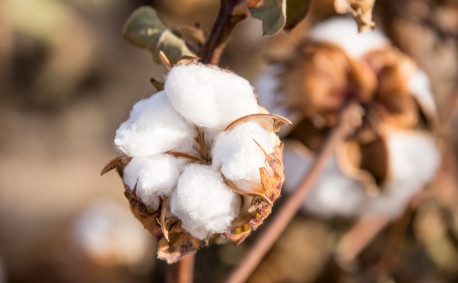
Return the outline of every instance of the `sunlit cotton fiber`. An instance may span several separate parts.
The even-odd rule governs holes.
[[[212,151],[212,165],[214,169],[221,169],[221,171],[226,178],[237,183],[240,189],[249,191],[254,186],[261,185],[259,168],[265,166],[265,155],[255,141],[269,154],[274,151],[275,141],[275,135],[267,131],[256,122],[251,121],[239,125],[230,131],[221,132],[215,139]],[[244,182],[248,184],[240,184]]]
[[[137,102],[130,113],[130,118],[118,128],[114,142],[118,149],[130,156],[135,157],[146,157],[161,153],[178,148],[182,151],[191,151],[193,140],[195,134],[194,127],[189,123],[179,114],[175,110],[170,103],[164,91],[160,92],[150,97]]]
[[[226,232],[230,226],[231,222],[239,213],[241,202],[241,197],[229,189],[223,180],[220,174],[207,165],[189,164],[185,168],[179,179],[177,187],[171,198],[171,212],[181,220],[183,228],[196,238],[203,239],[212,234]]]
[[[165,90],[174,108],[182,115],[197,125],[204,127],[222,130],[233,121],[243,116],[251,114],[259,113],[258,105],[252,87],[249,82],[245,79],[227,71],[221,70],[215,67],[194,64],[183,66],[175,66],[168,74],[165,81]]]
[[[186,161],[183,159],[179,159],[167,154],[162,154],[148,158],[133,158],[129,163],[124,170],[124,174],[123,178],[126,185],[132,190],[136,183],[136,196],[140,198],[144,204],[153,209],[157,209],[159,202],[159,197],[169,196],[176,185],[180,173]]]

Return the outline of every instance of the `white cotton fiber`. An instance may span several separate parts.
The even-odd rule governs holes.
[[[388,180],[384,186],[384,191],[379,197],[368,200],[364,208],[367,214],[385,214],[391,216],[397,216],[401,213],[412,196],[417,192],[423,188],[425,184],[433,178],[440,163],[440,154],[436,146],[432,137],[420,132],[410,131],[412,132],[392,130],[387,136],[387,140],[389,152],[389,171]]]
[[[426,73],[420,69],[417,68],[410,78],[409,77],[408,86],[410,91],[417,99],[423,109],[429,113],[436,113],[436,106],[431,89],[430,82],[428,77]]]
[[[248,191],[261,183],[259,168],[265,166],[266,157],[255,141],[268,153],[274,152],[275,142],[275,134],[267,131],[256,122],[251,121],[239,125],[230,131],[226,131],[222,132],[216,136],[212,150],[212,165],[215,170],[221,169],[221,171],[226,178],[236,183],[240,189]],[[243,186],[243,183],[247,183],[249,186]]]
[[[340,169],[334,155],[328,162],[326,166],[305,200],[302,209],[324,217],[331,217],[335,215],[348,216],[346,217],[355,216],[359,213],[362,204],[366,198],[364,187],[362,183],[347,176]],[[313,157],[294,150],[287,146],[284,151],[285,181],[285,190],[292,194],[298,187],[306,176],[313,162]]]
[[[126,185],[132,190],[137,182],[136,196],[140,198],[145,205],[153,209],[157,209],[159,202],[159,197],[169,196],[176,185],[180,173],[186,161],[183,159],[179,159],[167,154],[162,154],[147,158],[133,158],[125,168],[123,178]]]
[[[193,126],[189,123],[179,114],[175,110],[170,103],[164,91],[162,91],[151,96],[136,103],[130,113],[130,118],[118,128],[114,142],[118,149],[130,156],[135,157],[146,157],[165,152],[169,150],[178,149],[181,151],[190,151],[194,140],[195,130]]]
[[[177,187],[172,195],[170,204],[172,213],[178,217],[182,222],[182,227],[196,238],[203,239],[214,233],[221,233],[227,231],[232,221],[239,213],[241,202],[240,196],[229,189],[224,182],[220,174],[216,172],[209,165],[189,164],[185,168],[179,179]]]
[[[215,67],[210,67],[194,64],[185,66],[175,66],[168,74],[165,81],[165,90],[174,108],[182,115],[186,118],[199,126],[222,130],[233,121],[243,116],[260,112],[253,91],[253,89],[247,80],[229,72],[220,70]]]
[[[351,18],[336,17],[336,18],[323,22],[317,25],[311,30],[310,35],[312,39],[331,42],[341,47],[351,56],[355,58],[360,57],[367,52],[374,49],[378,49],[383,47],[389,43],[382,33],[377,30],[369,30],[359,34],[357,25],[353,19]]]

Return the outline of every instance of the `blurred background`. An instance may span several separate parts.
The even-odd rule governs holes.
[[[191,25],[198,23],[207,35],[219,8],[218,0],[66,0],[2,0],[0,7],[0,282],[163,282],[165,263],[155,260],[155,243],[130,213],[119,177],[113,173],[101,177],[100,172],[104,165],[117,154],[112,143],[116,128],[126,119],[133,103],[156,92],[149,81],[152,76],[162,81],[162,68],[153,61],[149,53],[131,46],[122,39],[121,31],[124,23],[133,10],[144,4],[155,6],[168,26]],[[333,258],[336,240],[350,228],[353,221],[337,219],[325,220],[302,214],[297,216],[251,278],[249,282],[374,282],[454,282],[458,282],[458,198],[456,157],[458,148],[457,117],[452,111],[458,95],[458,2],[451,0],[390,1],[380,0],[376,5],[374,17],[378,28],[383,29],[396,46],[411,56],[431,78],[433,91],[444,122],[441,134],[444,138],[442,147],[447,157],[437,177],[413,212],[385,228],[373,239],[361,256],[358,266],[341,266]],[[261,22],[251,19],[245,20],[235,30],[220,64],[253,81],[272,58],[280,58],[292,50],[294,42],[303,37],[311,25],[333,15],[332,1],[313,1],[307,18],[289,35],[284,33],[268,38],[261,38]],[[239,261],[260,233],[256,233],[238,248],[229,245],[213,246],[198,253],[196,261],[195,282],[220,282]],[[396,249],[388,267],[375,278],[373,270],[380,261],[387,239],[394,238]]]

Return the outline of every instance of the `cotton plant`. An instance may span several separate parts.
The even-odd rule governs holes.
[[[128,120],[121,124],[116,133],[114,144],[121,154],[104,168],[103,173],[116,168],[122,179],[132,212],[159,243],[158,257],[170,263],[178,261],[181,257],[223,238],[239,245],[270,214],[273,202],[279,197],[284,178],[282,160],[282,144],[275,133],[281,126],[291,123],[286,119],[269,113],[259,105],[253,88],[247,80],[227,70],[211,65],[202,64],[195,58],[185,58],[169,69],[166,75],[164,89],[138,102],[133,106]]]
[[[440,162],[439,151],[431,131],[436,119],[436,110],[427,75],[415,65],[413,61],[394,47],[381,32],[371,30],[359,34],[356,24],[349,18],[335,18],[316,25],[309,33],[307,38],[288,59],[274,64],[258,78],[257,87],[261,102],[274,113],[280,113],[294,122],[295,126],[286,133],[284,159],[286,180],[285,189],[290,192],[297,188],[310,168],[314,156],[321,146],[330,130],[337,124],[340,110],[351,100],[359,105],[361,124],[343,141],[339,143],[318,180],[303,203],[304,210],[326,217],[337,216],[351,217],[366,216],[385,216],[393,218],[403,212],[410,199],[433,178]]]

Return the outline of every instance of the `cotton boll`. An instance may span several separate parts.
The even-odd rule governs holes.
[[[170,103],[165,93],[163,91],[140,101],[135,104],[130,114],[130,118],[118,128],[114,142],[119,149],[126,154],[133,157],[146,157],[165,152],[169,150],[178,149],[185,152],[191,151],[195,133],[194,127],[179,114],[175,110]]]
[[[342,172],[334,156],[328,162],[303,204],[303,209],[305,210],[324,217],[330,217],[335,215],[348,216],[354,216],[359,213],[360,207],[366,198],[364,187],[362,183],[347,176]],[[313,156],[305,153],[294,150],[287,146],[284,151],[285,181],[285,190],[292,193],[296,190],[306,176],[313,162]]]
[[[123,178],[126,185],[127,185],[131,191],[137,183],[136,196],[140,198],[144,204],[153,209],[157,209],[159,202],[159,197],[169,196],[176,185],[180,173],[186,162],[184,159],[179,159],[167,154],[162,154],[147,158],[133,158],[125,168]]]
[[[440,162],[440,154],[436,146],[432,137],[420,132],[406,132],[393,130],[389,132],[387,139],[389,154],[389,178],[387,182],[384,186],[384,192],[377,198],[370,199],[364,207],[367,214],[385,214],[391,216],[396,216],[401,213],[412,196],[417,192],[422,189],[425,184],[434,177]]]
[[[222,130],[233,121],[243,116],[251,114],[259,113],[258,105],[251,86],[248,81],[232,73],[220,70],[215,67],[210,67],[194,64],[183,66],[175,66],[168,74],[165,83],[165,90],[174,108],[182,115],[186,118],[199,126]]]
[[[339,17],[320,23],[313,28],[310,33],[310,38],[321,41],[329,41],[343,48],[351,57],[358,58],[370,50],[382,48],[390,43],[383,34],[378,31],[369,30],[359,34],[357,24],[350,18],[343,18]]]
[[[177,187],[172,195],[170,204],[171,212],[181,220],[183,228],[196,238],[203,239],[214,233],[221,233],[227,231],[232,221],[239,213],[241,202],[240,196],[230,190],[224,182],[220,174],[215,171],[208,165],[190,164],[185,167],[179,179]]]
[[[255,141],[268,153],[274,152],[275,142],[275,134],[267,131],[256,122],[252,121],[238,125],[230,131],[221,132],[215,139],[212,151],[212,165],[215,170],[221,169],[224,176],[228,179],[242,185],[238,187],[247,192],[261,183],[259,168],[264,167],[266,158],[264,154]],[[248,186],[243,186],[243,183],[248,183]]]

